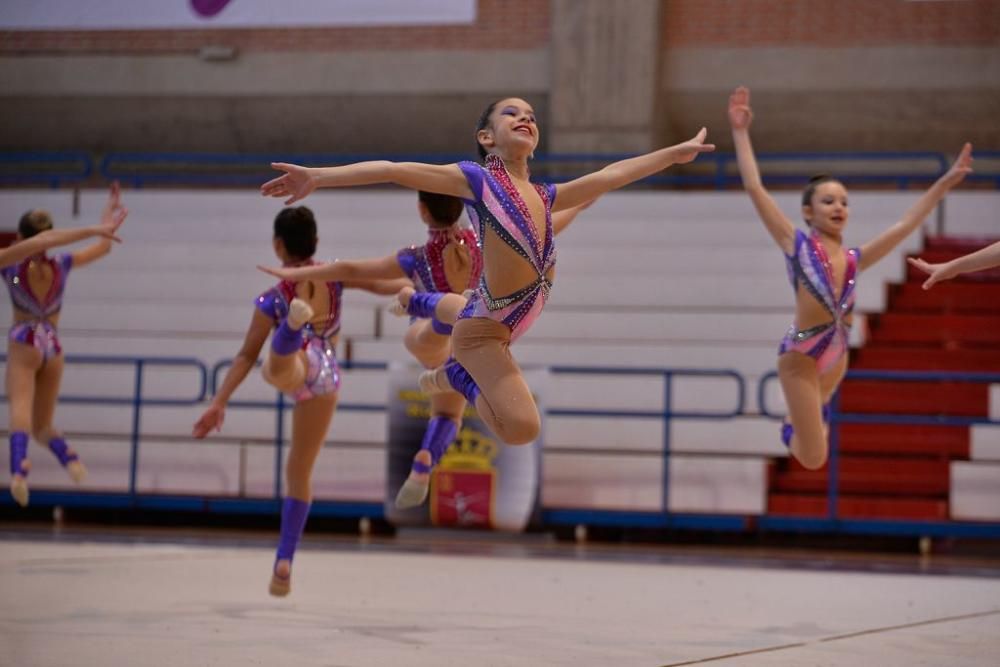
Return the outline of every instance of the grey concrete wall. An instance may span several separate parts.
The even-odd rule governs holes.
[[[527,98],[540,113],[544,151],[639,151],[683,140],[705,124],[722,150],[731,148],[725,110],[727,94],[739,83],[752,86],[756,115],[753,136],[759,150],[954,150],[967,139],[980,148],[1000,149],[1000,47],[706,48],[658,44],[656,4],[636,1],[628,4],[555,0],[552,46],[527,50],[412,51],[304,53],[247,53],[227,62],[205,62],[192,55],[0,56],[0,150],[37,149],[341,152],[446,152],[471,150],[473,125],[485,103],[510,94]]]
[[[551,88],[552,110],[551,145],[556,152],[645,152],[655,147],[654,115],[657,99],[657,75],[660,38],[659,3],[646,0],[553,0],[552,67]]]
[[[704,123],[711,127],[713,140],[725,149],[731,146],[726,115],[727,94],[738,84],[750,86],[755,114],[753,137],[758,150],[779,151],[920,150],[956,151],[966,139],[983,148],[1000,148],[1000,48],[977,47],[789,48],[761,47],[734,49],[681,48],[664,50],[660,83],[664,107],[670,108],[670,123],[661,139],[666,142],[680,139]]]
[[[188,151],[387,152],[474,152],[474,125],[485,104],[499,97],[518,95],[530,99],[544,122],[548,115],[548,55],[545,49],[519,52],[502,51],[438,52],[431,51],[301,54],[288,53],[248,54],[226,62],[204,62],[193,56],[148,56],[2,57],[0,65],[0,150],[53,149]]]

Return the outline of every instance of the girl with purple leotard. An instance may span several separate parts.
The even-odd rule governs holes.
[[[485,164],[467,162],[445,165],[375,161],[336,167],[313,169],[282,163],[272,165],[285,173],[262,186],[264,196],[286,197],[289,203],[304,198],[317,187],[343,187],[382,183],[391,183],[462,198],[478,232],[484,255],[484,272],[477,289],[455,325],[451,340],[455,359],[422,378],[421,387],[432,393],[455,391],[464,395],[499,439],[508,444],[526,444],[538,437],[540,418],[533,397],[508,349],[512,340],[525,331],[541,312],[553,284],[555,259],[551,213],[588,203],[605,193],[651,175],[671,165],[690,161],[715,147],[704,143],[705,129],[687,142],[612,164],[596,172],[559,185],[536,185],[529,180],[528,160],[539,143],[539,130],[532,107],[520,98],[506,98],[488,106],[476,127],[476,141]]]
[[[858,274],[885,256],[907,236],[917,229],[950,188],[958,184],[971,169],[971,144],[966,144],[954,164],[903,216],[901,220],[859,248],[844,249],[842,235],[849,216],[847,189],[837,180],[828,176],[816,177],[810,181],[802,196],[802,214],[809,232],[797,229],[778,207],[762,184],[749,136],[752,115],[749,90],[741,86],[730,95],[728,112],[742,181],[764,225],[784,254],[790,281],[795,294],[794,322],[779,346],[778,374],[788,409],[788,417],[781,429],[781,438],[796,459],[806,468],[815,469],[824,465],[828,452],[828,403],[847,371],[848,332],[851,325]]]
[[[27,454],[30,433],[37,442],[46,444],[75,482],[81,483],[87,472],[78,455],[67,443],[53,421],[64,365],[63,353],[57,329],[67,277],[72,268],[79,268],[100,259],[110,251],[112,241],[117,241],[116,231],[128,214],[121,202],[119,185],[114,183],[99,225],[80,229],[52,230],[52,218],[48,212],[36,209],[24,214],[19,223],[16,244],[0,252],[0,272],[9,290],[14,311],[14,321],[8,337],[6,384],[9,407],[11,493],[18,505],[27,506],[29,499],[28,478],[30,463]],[[104,237],[99,241],[80,250],[51,257],[44,253],[50,248],[95,237]]]
[[[226,405],[233,394],[255,365],[266,340],[271,335],[270,351],[261,369],[265,380],[294,400],[291,446],[286,465],[286,495],[282,503],[280,536],[269,588],[271,595],[282,596],[289,594],[292,561],[308,516],[312,497],[311,474],[335,411],[340,383],[340,374],[334,350],[340,327],[340,299],[344,287],[364,289],[378,294],[392,294],[405,284],[405,280],[283,281],[257,297],[253,315],[244,343],[210,405],[193,427],[193,436],[199,439],[222,427]],[[275,218],[273,246],[275,253],[285,267],[312,266],[317,243],[316,224],[312,212],[305,207],[283,209]]]
[[[477,285],[482,271],[482,256],[475,231],[459,223],[464,204],[456,197],[420,191],[418,195],[418,211],[421,219],[428,227],[428,239],[423,245],[407,247],[382,258],[358,260],[340,260],[330,263],[298,268],[279,268],[258,267],[263,271],[284,280],[340,280],[352,278],[377,279],[409,278],[414,286],[403,288],[412,293],[459,293]],[[431,397],[431,415],[419,450],[415,456],[409,478],[397,497],[397,505],[404,508],[421,504],[427,495],[430,472],[454,440],[460,426],[466,399],[452,392]],[[404,338],[405,347],[426,368],[434,368],[444,363],[450,355],[451,326],[434,319],[413,318]]]

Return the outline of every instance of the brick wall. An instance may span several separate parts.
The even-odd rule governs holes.
[[[268,51],[419,50],[424,49],[521,49],[544,47],[548,43],[550,31],[550,0],[478,0],[476,23],[470,26],[432,26],[298,29],[99,31],[0,31],[0,54],[69,54],[73,53],[158,54],[192,52],[208,44],[233,46],[243,52]]]
[[[662,15],[665,48],[718,46],[725,47],[790,46],[846,47],[924,45],[953,46],[977,46],[1000,45],[1000,3],[996,0],[939,0],[931,2],[914,2],[898,0],[664,0]]]

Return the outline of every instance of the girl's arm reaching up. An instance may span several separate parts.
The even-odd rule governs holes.
[[[732,131],[739,170],[744,187],[764,225],[782,251],[787,255],[794,252],[795,226],[780,209],[772,197],[763,186],[749,135],[749,130],[753,116],[750,104],[750,90],[741,86],[732,93],[729,100],[728,114]]]
[[[927,216],[944,197],[950,189],[962,181],[966,175],[972,171],[972,145],[966,142],[952,167],[928,189],[904,215],[900,220],[862,247],[859,268],[862,270],[872,265],[885,256],[904,239],[921,225]]]

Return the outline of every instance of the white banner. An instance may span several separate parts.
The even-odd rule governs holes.
[[[306,27],[352,27],[398,25],[457,25],[474,23],[476,16],[476,0],[0,0],[0,30],[89,30],[275,28]]]

